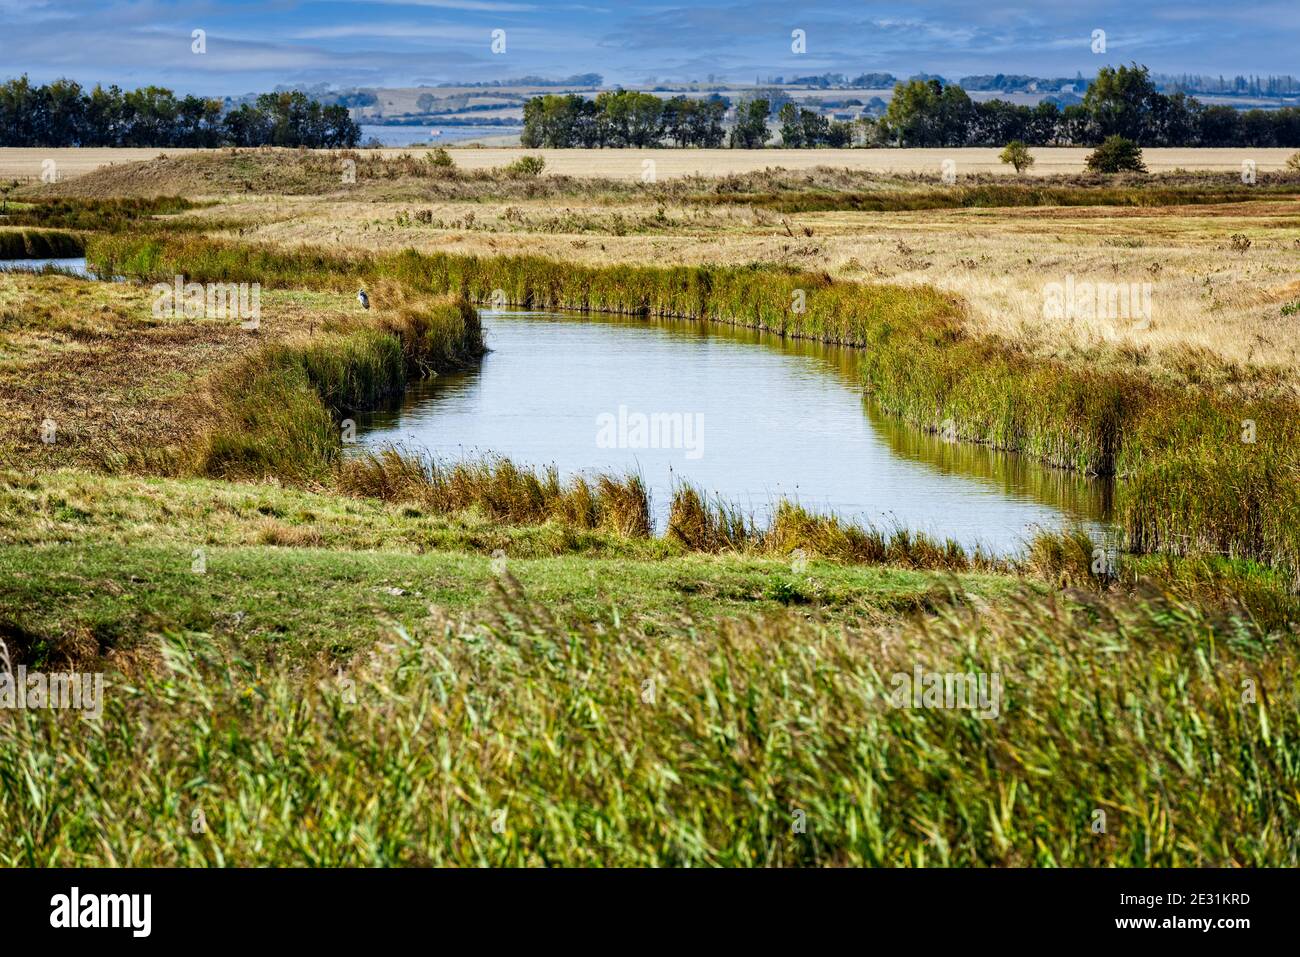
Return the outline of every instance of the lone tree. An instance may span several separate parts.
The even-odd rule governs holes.
[[[1013,166],[1017,174],[1033,166],[1035,161],[1026,144],[1019,140],[1013,140],[1007,144],[998,157],[1002,162]]]
[[[1147,171],[1142,159],[1142,151],[1134,141],[1118,135],[1106,137],[1103,143],[1086,158],[1085,165],[1090,171],[1102,173],[1143,172]]]

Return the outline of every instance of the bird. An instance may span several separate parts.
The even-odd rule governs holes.
[[[357,300],[363,308],[368,310],[370,307],[369,299],[367,294],[364,289],[359,289],[357,295]]]

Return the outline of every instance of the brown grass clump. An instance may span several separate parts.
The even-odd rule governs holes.
[[[336,485],[344,493],[393,501],[413,501],[432,511],[447,514],[475,510],[493,520],[514,524],[542,524],[553,520],[585,531],[601,528],[629,537],[649,537],[652,527],[649,497],[640,476],[599,476],[593,484],[580,476],[563,484],[554,466],[540,473],[523,469],[506,459],[444,463],[428,457],[403,454],[394,448],[347,459],[339,466]]]
[[[721,502],[706,503],[701,493],[692,486],[684,485],[673,495],[667,529],[667,536],[691,550],[711,552],[726,551],[740,551],[750,545],[758,534],[740,511]]]
[[[291,526],[272,518],[268,518],[261,523],[256,535],[257,544],[285,547],[301,548],[319,547],[324,544],[324,539],[317,528],[309,526]]]

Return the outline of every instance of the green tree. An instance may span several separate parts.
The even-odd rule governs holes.
[[[1093,83],[1089,86],[1082,103],[1101,137],[1119,136],[1141,143],[1150,143],[1154,138],[1152,118],[1162,97],[1156,90],[1147,68],[1133,64],[1131,68],[1122,66],[1118,68],[1102,67]]]
[[[898,145],[914,147],[964,146],[970,141],[977,116],[976,108],[967,94],[958,86],[945,86],[937,79],[917,80],[897,84],[883,120]]]
[[[768,137],[767,122],[771,103],[766,99],[760,98],[743,102],[737,107],[737,121],[731,132],[730,143],[731,148],[750,149],[758,149],[763,148]]]
[[[800,148],[806,145],[812,145],[805,142],[804,133],[804,126],[800,119],[800,112],[794,103],[786,103],[780,109],[778,116],[782,141],[782,145],[787,148]]]

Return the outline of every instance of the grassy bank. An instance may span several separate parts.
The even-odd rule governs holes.
[[[1299,661],[1294,643],[1274,641],[1244,623],[1226,626],[1194,607],[1166,600],[1110,601],[1077,611],[1032,593],[996,608],[952,609],[934,619],[845,628],[791,614],[754,622],[686,618],[666,631],[619,621],[567,625],[508,580],[494,609],[465,620],[436,616],[409,628],[397,624],[364,660],[294,676],[229,654],[200,634],[171,634],[158,649],[164,667],[129,682],[109,680],[102,720],[86,722],[74,711],[21,711],[0,723],[0,853],[5,865],[473,865],[1296,866],[1300,784]],[[898,678],[927,673],[997,676],[999,691],[980,708],[898,707]]]
[[[1012,569],[928,569],[904,560],[853,564],[764,548],[757,542],[721,554],[693,551],[669,535],[630,534],[611,523],[582,528],[558,515],[503,513],[501,507],[529,483],[496,481],[492,497],[470,496],[449,509],[409,496],[390,501],[268,483],[191,478],[125,477],[61,469],[39,475],[0,471],[0,635],[16,662],[49,667],[100,662],[125,668],[164,630],[204,631],[245,654],[303,665],[321,655],[344,662],[380,638],[386,620],[419,623],[435,608],[458,610],[481,608],[505,568],[557,614],[577,621],[602,621],[619,616],[646,626],[671,624],[685,611],[708,616],[764,614],[791,604],[812,615],[842,621],[945,604],[952,588],[990,599],[1007,594],[1018,583]],[[630,499],[629,482],[616,498]],[[196,548],[204,562],[195,570]]]
[[[472,299],[520,306],[704,318],[864,348],[866,384],[885,409],[915,426],[1029,455],[1056,467],[1123,477],[1116,497],[1120,519],[1131,549],[1186,554],[1210,552],[1273,562],[1300,579],[1300,416],[1293,402],[1241,400],[1207,389],[1174,389],[1118,372],[1096,371],[1087,364],[1036,359],[1000,339],[971,337],[962,327],[960,305],[931,290],[832,281],[828,276],[772,267],[589,267],[529,257],[482,257],[406,253],[348,258],[316,249],[281,249],[193,239],[146,240],[107,236],[94,240],[89,253],[99,268],[150,279],[182,272],[202,278],[339,288],[371,276],[393,279],[412,289],[458,292]]]

